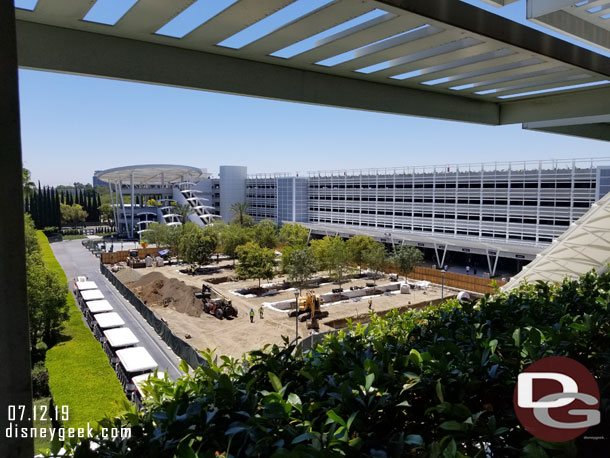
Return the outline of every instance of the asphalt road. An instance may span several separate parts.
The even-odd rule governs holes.
[[[52,243],[51,247],[57,259],[68,277],[70,290],[74,289],[72,280],[77,276],[85,275],[90,280],[95,282],[106,298],[114,308],[114,312],[117,312],[140,341],[139,346],[145,347],[159,366],[159,373],[166,371],[171,379],[176,379],[182,375],[178,367],[180,360],[129,302],[127,302],[108,280],[101,273],[99,269],[99,259],[82,246],[81,240],[75,240]]]

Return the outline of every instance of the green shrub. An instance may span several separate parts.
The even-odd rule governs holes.
[[[572,357],[590,369],[600,385],[602,418],[607,420],[610,413],[610,272],[599,277],[593,274],[554,287],[543,283],[525,285],[514,291],[482,299],[476,306],[449,301],[438,307],[374,317],[367,327],[358,326],[328,337],[316,349],[305,354],[295,354],[293,347],[269,347],[253,352],[242,362],[222,356],[220,367],[211,353],[204,353],[210,367],[201,367],[174,384],[164,381],[150,386],[150,399],[144,411],[104,422],[106,426],[132,425],[132,438],[121,441],[101,440],[101,448],[88,456],[114,456],[129,448],[131,456],[213,456],[216,452],[231,456],[345,456],[518,457],[576,456],[600,456],[588,449],[596,442],[580,439],[551,445],[535,439],[519,425],[511,403],[518,374],[535,360],[552,355]],[[605,436],[608,424],[589,429],[587,436]]]
[[[37,365],[32,371],[32,386],[33,398],[36,399],[50,396],[49,386],[48,382],[49,376],[47,369],[43,366]]]
[[[46,354],[46,365],[49,375],[49,385],[55,404],[60,408],[65,405],[69,406],[69,419],[63,423],[67,427],[86,427],[88,422],[93,424],[107,415],[117,415],[123,410],[119,405],[125,398],[122,388],[100,345],[82,319],[82,315],[76,304],[73,294],[69,292],[67,298],[70,318],[66,321],[61,342],[50,348]],[[60,265],[56,259],[44,234],[37,233],[44,261],[48,268],[58,274],[62,280],[67,283],[67,279]]]

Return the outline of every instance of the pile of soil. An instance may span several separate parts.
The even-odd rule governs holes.
[[[178,312],[186,314],[190,316],[200,316],[202,312],[202,303],[200,299],[195,298],[194,294],[198,289],[183,282],[175,278],[167,279],[161,272],[152,272],[143,276],[136,281],[124,284],[131,290],[149,307],[170,307]]]
[[[127,268],[122,269],[115,273],[115,275],[121,282],[125,284],[138,281],[143,275],[142,273],[136,271],[129,267],[125,267]]]

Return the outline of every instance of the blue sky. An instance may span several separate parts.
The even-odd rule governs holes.
[[[34,179],[52,185],[91,181],[93,170],[142,163],[175,163],[203,167],[216,174],[220,165],[247,165],[249,172],[303,172],[315,170],[517,160],[576,158],[610,156],[608,144],[603,142],[525,131],[519,125],[494,127],[308,105],[86,77],[20,70],[22,137],[24,165],[31,170]],[[524,20],[524,0],[502,9],[489,7],[491,11]],[[482,2],[472,0],[467,2],[487,8]]]

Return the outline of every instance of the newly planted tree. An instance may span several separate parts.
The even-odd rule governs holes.
[[[277,245],[278,241],[277,232],[278,232],[277,225],[274,221],[266,219],[261,221],[254,226],[253,231],[254,241],[262,247],[270,248],[274,249]]]
[[[341,284],[343,283],[347,269],[349,260],[349,256],[345,242],[341,237],[334,237],[326,236],[320,240],[315,240],[311,242],[312,250],[318,261],[320,268],[328,270],[330,279]]]
[[[375,284],[379,274],[379,272],[384,271],[388,264],[388,261],[386,257],[386,252],[384,244],[379,242],[374,242],[363,254],[363,259],[369,269],[373,271],[374,275]]]
[[[262,247],[254,242],[249,242],[236,248],[236,252],[239,262],[236,267],[236,272],[240,277],[258,279],[260,288],[260,283],[261,279],[273,279],[275,272],[275,254],[274,250]]]
[[[282,272],[287,275],[289,281],[296,284],[300,288],[304,288],[308,282],[318,270],[318,263],[315,255],[310,247],[297,247],[293,248],[288,246],[284,250],[282,254]]]
[[[204,264],[208,263],[215,248],[216,248],[218,241],[214,234],[206,235],[203,229],[193,223],[190,222],[183,226],[178,247],[178,251],[181,258],[188,263]]]
[[[373,245],[374,241],[373,237],[367,236],[355,236],[349,239],[348,239],[346,243],[350,259],[351,262],[359,266],[359,273],[361,273],[361,267],[364,261],[364,253]]]
[[[301,246],[306,246],[308,240],[309,234],[308,229],[301,225],[297,223],[290,224],[283,224],[279,232],[279,238],[281,242],[287,245],[292,247]]]
[[[418,248],[407,245],[402,245],[396,248],[391,258],[391,260],[394,264],[399,274],[403,275],[407,280],[407,276],[413,269],[413,268],[423,261],[424,257],[422,252]]]

